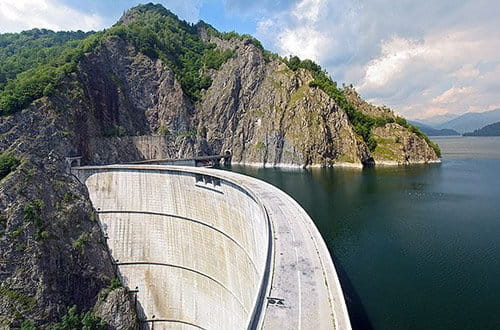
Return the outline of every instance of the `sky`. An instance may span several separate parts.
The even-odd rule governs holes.
[[[195,23],[202,19],[220,30],[251,34],[261,40],[265,48],[284,56],[293,55],[314,60],[327,70],[334,80],[340,83],[353,84],[364,98],[377,105],[387,105],[400,114],[413,119],[418,119],[441,115],[485,111],[500,108],[500,0],[252,0],[163,0],[159,2],[183,19]],[[35,27],[56,30],[99,30],[111,26],[125,11],[142,2],[126,0],[0,0],[0,33],[17,32]]]

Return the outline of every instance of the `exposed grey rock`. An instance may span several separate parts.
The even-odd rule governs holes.
[[[375,164],[393,165],[405,165],[419,163],[427,163],[440,161],[432,147],[423,139],[409,129],[394,122],[381,127],[372,128],[372,133],[373,137],[377,143],[377,146],[372,153]],[[373,117],[388,118],[396,121],[397,117],[392,110],[386,107],[375,106],[363,100],[352,87],[344,89],[345,94],[348,101],[365,114]]]
[[[23,163],[12,173],[0,181],[0,320],[0,327],[19,327],[24,319],[32,320],[39,328],[59,321],[70,306],[76,305],[79,312],[85,312],[92,309],[101,290],[109,285],[110,281],[117,276],[85,187],[65,171],[64,156],[75,150],[70,137],[64,133],[70,130],[69,118],[61,117],[59,109],[46,99],[29,108],[10,117],[0,117],[0,151],[11,150]],[[129,317],[124,315],[116,317]]]
[[[104,296],[99,299],[94,308],[95,314],[107,322],[109,330],[132,330],[139,329],[139,322],[135,312],[135,307],[132,302],[130,295],[125,288],[118,288],[109,292],[103,292]]]
[[[309,82],[313,80],[311,74],[304,70],[293,72],[284,64],[277,61],[266,63],[261,51],[252,44],[242,40],[236,50],[236,56],[228,61],[214,77],[213,85],[207,92],[204,99],[197,107],[198,121],[207,130],[207,140],[216,153],[222,153],[226,150],[232,150],[234,162],[274,165],[282,164],[297,165],[332,165],[336,163],[347,163],[360,164],[369,158],[366,147],[356,137],[345,113],[321,90],[309,87]]]
[[[133,47],[116,38],[107,41],[99,50],[88,56],[81,64],[79,80],[89,105],[88,111],[79,112],[84,116],[75,131],[80,140],[78,150],[89,163],[104,163],[137,160],[160,155],[159,158],[180,158],[211,154],[221,154],[229,150],[233,153],[233,162],[267,165],[295,165],[299,166],[348,164],[360,166],[373,160],[373,156],[363,141],[355,134],[347,116],[329,96],[319,89],[308,87],[313,78],[307,70],[291,71],[281,60],[266,61],[262,52],[248,39],[225,40],[205,35],[208,40],[218,45],[222,49],[232,49],[236,54],[218,70],[210,70],[213,81],[211,87],[203,93],[202,101],[195,105],[186,97],[172,72],[158,60],[153,60],[135,51]],[[388,108],[374,107],[359,98],[353,89],[346,89],[346,94],[351,102],[362,111],[370,115],[396,117]],[[161,134],[165,138],[147,143],[149,151],[145,152],[143,143],[135,143],[141,138],[118,137],[109,139],[104,136],[113,135],[152,135]],[[423,157],[406,157],[410,163],[415,159],[438,159],[427,155]]]
[[[378,144],[373,154],[376,163],[390,165],[404,165],[420,163],[426,163],[438,161],[436,155],[433,149],[422,139],[415,134],[395,123],[390,123],[382,127],[374,128],[373,134]]]

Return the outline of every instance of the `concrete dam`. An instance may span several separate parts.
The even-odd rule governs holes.
[[[154,165],[73,166],[72,171],[87,187],[112,256],[116,263],[121,280],[133,296],[143,327],[153,329],[351,329],[350,323],[341,287],[327,247],[309,216],[292,198],[277,188],[262,181],[232,172],[205,168]]]

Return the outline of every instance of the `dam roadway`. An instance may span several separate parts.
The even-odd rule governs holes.
[[[350,323],[341,287],[327,247],[311,219],[298,203],[279,189],[260,180],[232,172],[204,168],[152,165],[75,166],[71,170],[87,188],[112,255],[116,262],[121,279],[134,297],[143,327],[158,329],[351,329]]]

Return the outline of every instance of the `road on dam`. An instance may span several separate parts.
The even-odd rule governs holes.
[[[296,201],[276,187],[257,179],[231,172],[204,168],[152,165],[75,166],[71,170],[87,187],[111,253],[116,262],[122,282],[135,296],[140,317],[145,328],[163,329],[351,329],[343,294],[332,260],[323,239],[309,216]]]

